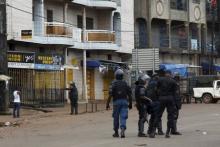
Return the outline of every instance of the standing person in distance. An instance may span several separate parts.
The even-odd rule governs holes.
[[[71,113],[69,114],[73,115],[75,113],[76,116],[78,113],[78,91],[76,86],[74,82],[70,82],[70,87],[69,88],[65,88],[65,90],[69,90],[69,99],[70,101]]]
[[[175,80],[171,78],[171,71],[166,71],[164,76],[159,78],[157,86],[158,94],[159,98],[160,106],[159,112],[157,120],[161,120],[164,110],[167,109],[167,116],[168,114],[167,121],[167,129],[165,137],[168,138],[170,138],[170,134],[172,127],[173,129],[174,123],[174,119],[175,101],[175,96],[177,84]]]
[[[136,83],[135,92],[136,106],[139,114],[138,129],[138,137],[144,137],[148,136],[144,133],[144,127],[145,123],[147,120],[147,108],[150,102],[145,99],[146,93],[146,89],[148,82],[150,78],[148,75],[144,74],[142,75],[140,75],[137,82]]]
[[[19,118],[20,116],[20,111],[21,97],[21,92],[17,90],[16,89],[13,93],[14,100],[13,101],[13,117],[15,118]]]
[[[117,69],[115,72],[115,80],[111,83],[109,91],[109,97],[106,104],[106,107],[107,111],[110,107],[110,104],[109,106],[112,96],[113,98],[113,115],[112,113],[113,119],[113,126],[114,132],[113,137],[119,137],[119,133],[118,132],[120,126],[121,132],[121,138],[125,138],[126,122],[126,121],[128,117],[128,108],[131,109],[132,109],[132,94],[131,89],[129,85],[123,79],[124,72],[120,69]]]

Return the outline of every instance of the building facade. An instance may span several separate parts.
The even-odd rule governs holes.
[[[135,46],[140,49],[147,48],[159,48],[160,56],[160,64],[165,64],[169,63],[176,64],[187,64],[194,68],[190,69],[190,74],[196,75],[203,74],[202,68],[198,67],[202,65],[202,63],[209,62],[210,59],[208,53],[212,44],[212,28],[209,23],[210,17],[207,9],[210,5],[209,1],[203,0],[136,0],[135,3]],[[213,61],[216,65],[218,60],[216,52],[214,51]]]
[[[13,77],[17,77],[12,82],[12,87],[16,88],[20,87],[27,96],[25,97],[31,101],[29,102],[48,103],[59,101],[63,102],[69,95],[61,89],[68,86],[70,81],[74,81],[78,88],[80,100],[87,102],[90,100],[105,100],[108,96],[108,88],[110,83],[113,78],[113,72],[115,68],[119,66],[125,68],[127,67],[127,61],[130,59],[131,51],[134,47],[134,25],[133,0],[99,0],[28,0],[24,1],[20,0],[7,0],[7,27],[9,51],[8,55],[9,65],[9,74]],[[31,57],[31,61],[27,62],[27,57]]]

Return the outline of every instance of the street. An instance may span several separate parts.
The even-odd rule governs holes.
[[[138,116],[135,108],[130,112],[127,126],[126,137],[125,139],[117,138],[112,138],[112,124],[111,111],[107,111],[94,113],[90,113],[74,116],[69,115],[68,112],[60,113],[56,115],[52,112],[44,115],[32,117],[23,120],[25,121],[18,127],[12,127],[0,128],[1,133],[0,144],[1,147],[77,147],[123,147],[121,146],[130,147],[139,147],[137,146],[149,147],[219,147],[220,141],[220,104],[184,104],[180,115],[180,119],[178,124],[179,130],[183,135],[181,136],[173,136],[169,139],[164,138],[164,136],[158,136],[154,139],[146,138],[137,138],[137,122]],[[166,118],[165,113],[163,121],[164,131],[166,130],[165,124]],[[1,134],[5,132],[5,136]]]

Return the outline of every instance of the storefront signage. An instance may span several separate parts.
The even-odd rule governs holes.
[[[32,39],[32,30],[21,30],[21,38],[24,39]]]
[[[8,67],[11,68],[24,68],[33,69],[34,67],[34,61],[35,55],[34,53],[30,53],[14,52],[8,52]]]
[[[63,61],[63,57],[60,55],[46,55],[40,54],[36,55],[35,53],[14,52],[8,52],[8,67],[11,68],[35,69],[40,70],[62,70]]]
[[[15,52],[8,52],[8,62],[12,62],[27,63],[34,63],[35,58],[35,54],[33,53],[29,53]]]
[[[60,65],[56,65],[42,64],[35,64],[34,67],[34,69],[43,70],[61,70],[61,66]]]
[[[29,69],[34,69],[34,64],[32,63],[26,63],[12,62],[8,62],[8,67],[11,68],[16,68]]]
[[[62,65],[63,63],[63,57],[60,55],[36,55],[36,63],[39,64],[43,64],[58,65]]]

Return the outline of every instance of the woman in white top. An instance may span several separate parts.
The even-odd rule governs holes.
[[[13,103],[14,103],[13,113],[13,117],[16,118],[16,117],[19,118],[20,116],[20,102],[21,104],[20,95],[20,91],[15,90],[13,93],[14,99]]]

